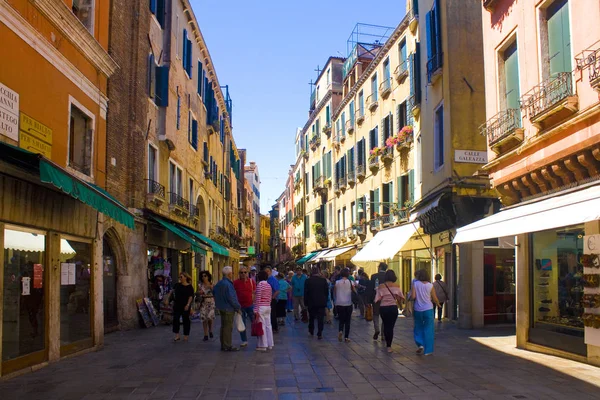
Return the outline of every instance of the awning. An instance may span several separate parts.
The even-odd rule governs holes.
[[[314,263],[322,261],[324,261],[324,257],[329,253],[336,249],[324,249],[326,250],[322,250],[315,253],[317,254],[309,260],[309,262]]]
[[[296,264],[303,264],[307,262],[316,256],[319,252],[312,252],[303,256],[303,257],[296,261]]]
[[[423,215],[425,214],[439,205],[440,200],[444,195],[445,193],[436,197],[433,201],[428,203],[424,203],[424,206],[419,208],[418,204],[417,207],[414,212],[411,212],[410,221],[415,221],[418,217]]]
[[[205,236],[200,233],[186,227],[182,226],[185,231],[200,241],[211,247],[213,252],[222,256],[229,257],[229,251],[225,247],[221,245],[209,238]]]
[[[528,204],[507,209],[498,213],[458,229],[453,242],[458,243],[471,242],[500,237],[513,236],[524,233],[535,232],[593,221],[600,219],[600,185],[599,185]]]
[[[2,142],[0,142],[0,158],[5,161],[34,174],[38,174],[42,183],[50,183],[65,193],[123,224],[129,228],[134,230],[134,215],[124,206],[104,190],[94,185],[79,179],[43,156]]]
[[[356,247],[354,246],[349,246],[347,247],[339,248],[331,250],[327,253],[324,255],[323,259],[326,261],[333,261],[338,257],[343,254],[354,249]]]
[[[364,268],[367,273],[374,273],[379,263],[391,260],[401,250],[411,237],[419,228],[419,222],[414,222],[378,232],[371,241],[351,259],[352,263]]]
[[[40,252],[45,251],[45,237],[42,235],[32,234],[32,233],[7,229],[4,238],[4,248],[28,252]],[[66,239],[60,239],[60,253],[65,255],[76,254],[75,250],[70,245]]]
[[[200,244],[191,236],[177,226],[157,216],[152,216],[152,220],[153,219],[168,230],[174,234],[190,244],[192,251],[205,255],[207,254],[206,250],[202,248]]]

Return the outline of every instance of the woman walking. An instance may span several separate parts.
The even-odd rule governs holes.
[[[398,318],[398,303],[405,299],[400,287],[396,284],[397,278],[395,272],[392,270],[387,270],[385,274],[385,282],[379,285],[376,290],[375,303],[380,303],[379,305],[380,315],[383,321],[383,330],[388,352],[391,353],[393,348],[391,348],[394,332],[394,327]]]
[[[286,312],[286,308],[288,299],[288,295],[292,289],[292,288],[284,278],[284,276],[281,272],[277,277],[279,284],[279,293],[277,298],[276,309],[276,315],[278,322],[278,326],[285,326]]]
[[[292,291],[287,292],[287,297],[286,312],[288,312],[288,313],[293,311],[293,306]],[[291,281],[294,275],[294,273],[291,269],[287,274],[286,282],[291,286]]]
[[[173,315],[173,333],[175,333],[174,341],[176,342],[180,340],[180,317],[183,321],[183,327],[184,341],[187,343],[191,327],[190,316],[191,305],[194,297],[194,291],[191,285],[192,278],[188,273],[183,272],[179,274],[179,282],[175,285],[171,295],[174,296]]]
[[[434,319],[435,317],[435,309],[437,308],[438,322],[441,322],[443,317],[443,309],[444,303],[449,300],[446,283],[442,281],[442,277],[439,273],[435,275],[435,281],[433,285],[440,305],[434,309]]]
[[[416,275],[417,279],[413,284],[411,292],[411,296],[414,300],[414,337],[417,348],[417,354],[429,355],[433,353],[434,343],[434,320],[433,311],[434,303],[439,307],[439,301],[435,293],[433,285],[430,281],[429,273],[425,270],[419,270]]]
[[[213,293],[212,275],[207,271],[202,271],[200,276],[202,281],[198,287],[197,295],[200,299],[200,316],[203,324],[204,336],[203,341],[208,341],[209,337],[213,338],[212,328],[215,317],[215,305]]]
[[[257,346],[257,351],[265,351],[268,349],[272,349],[274,345],[271,321],[271,309],[272,289],[267,280],[270,276],[264,269],[257,274],[257,280],[258,282],[256,290],[254,309],[255,316],[255,320],[258,319],[262,323],[263,329],[263,335],[258,337]]]
[[[341,278],[335,283],[334,294],[336,309],[339,321],[339,326],[338,339],[341,343],[343,337],[346,342],[350,342],[349,336],[351,319],[353,309],[352,300],[352,291],[354,291],[353,283],[349,279],[350,271],[345,267],[341,272]]]

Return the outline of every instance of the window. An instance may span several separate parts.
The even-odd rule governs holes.
[[[390,205],[393,201],[392,202],[393,190],[393,184],[394,183],[390,182],[386,184],[383,184],[382,189],[382,215],[386,215],[390,214]]]
[[[326,126],[330,126],[331,120],[330,110],[330,106],[328,104],[326,107]]]
[[[571,57],[571,49],[570,26],[568,0],[557,0],[548,7],[546,11],[547,29],[548,61],[547,66],[550,76],[554,75],[561,72],[571,72],[572,68]]]
[[[441,34],[441,0],[435,0],[433,7],[426,15],[426,25],[427,47],[427,59],[428,57],[427,68],[428,82],[431,82],[432,76],[438,69],[442,67],[443,61]]]
[[[72,11],[74,14],[81,22],[88,31],[94,36],[94,0],[73,0],[72,7]]]
[[[327,223],[327,230],[328,232],[333,231],[334,227],[333,226],[333,208],[332,203],[330,203],[328,204]]]
[[[316,90],[316,104],[320,103],[319,102],[319,99],[320,87],[321,86],[317,85]]]
[[[181,196],[183,188],[182,187],[182,170],[172,162],[169,162],[169,189],[171,193]]]
[[[399,56],[399,63],[401,66],[400,68],[402,69],[402,64],[406,63],[407,59],[407,52],[406,41],[404,38],[399,44],[399,50],[398,48]]]
[[[204,80],[204,75],[203,66],[200,60],[198,60],[197,84],[197,94],[202,97],[203,86]]]
[[[190,144],[194,149],[194,150],[198,150],[198,123],[196,119],[192,116],[191,112],[189,112],[189,118],[190,122],[188,125],[188,140]]]
[[[148,175],[149,185],[148,189],[149,193],[154,193],[153,188],[154,182],[158,182],[159,178],[158,177],[158,150],[153,146],[149,144],[148,147]]]
[[[500,76],[504,78],[499,87],[504,90],[504,96],[500,96],[503,104],[503,109],[520,109],[519,68],[517,46],[516,40],[503,51],[502,58],[501,71],[505,72]]]
[[[435,110],[434,117],[434,170],[437,171],[443,166],[444,162],[444,137],[443,104],[442,104]]]
[[[351,202],[350,210],[351,222],[350,220],[352,226],[353,225],[356,223],[356,202]]]
[[[348,173],[353,173],[355,169],[355,150],[353,146],[352,148],[347,151],[347,169]]]
[[[93,120],[89,115],[73,104],[71,104],[70,113],[70,123],[69,127],[70,131],[69,140],[69,166],[78,171],[86,175],[91,176],[92,162],[93,136]]]
[[[189,199],[190,205],[195,206],[194,197],[195,199],[194,190],[194,183],[192,179],[189,179]]]
[[[374,102],[378,100],[378,89],[377,78],[377,74],[373,74],[375,75],[371,78],[371,87],[372,97],[371,102]]]
[[[358,95],[358,99],[359,115],[362,116],[364,115],[364,94],[362,90],[361,90]]]
[[[378,128],[376,125],[376,127],[371,130],[370,129],[369,135],[370,147],[369,149],[371,150],[377,147],[378,147]]]
[[[345,230],[346,228],[346,220],[347,208],[344,206],[342,210],[342,229]]]
[[[155,16],[160,26],[164,29],[165,19],[165,1],[167,0],[150,0],[150,10]]]
[[[349,118],[351,122],[350,126],[354,126],[355,118],[355,104],[353,99],[349,104]]]
[[[346,134],[346,116],[345,112],[342,112],[341,117],[341,126],[342,136],[345,136]]]
[[[330,75],[331,71],[329,68],[326,73],[326,81],[328,86],[330,85],[331,81]]]
[[[413,103],[410,105],[413,107],[420,104],[422,95],[421,86],[421,77],[420,50],[420,43],[415,41],[415,52],[411,54],[409,58],[410,72],[410,94],[413,99]]]
[[[417,145],[415,157],[416,167],[419,179],[418,182],[422,184],[422,178],[423,174],[422,167],[422,142],[420,134],[416,140]]]
[[[188,38],[188,34],[187,29],[183,29],[183,37],[182,48],[183,54],[182,61],[184,69],[191,80],[192,74],[192,41]]]
[[[310,223],[310,219],[309,215],[306,215],[304,218],[304,234],[305,238],[309,238],[310,236],[310,229],[311,231]]]
[[[332,171],[332,153],[330,150],[329,152],[325,154],[323,165],[324,165],[324,171],[325,177],[331,179]]]
[[[389,114],[389,115],[382,119],[382,124],[381,122],[382,130],[382,145],[384,145],[388,137],[392,136],[392,127],[393,123],[391,114]]]
[[[150,54],[148,57],[147,69],[148,77],[148,93],[149,97],[153,100],[155,99],[156,81],[156,65],[154,55]]]
[[[179,17],[180,16],[176,15],[175,24],[175,31],[174,29],[175,35],[175,50],[176,58],[179,59],[181,58],[179,51],[181,47],[180,46],[179,34],[180,30],[179,23]]]
[[[357,142],[357,166],[365,166],[366,155],[365,153],[366,151],[365,140],[364,138]]]
[[[390,86],[390,76],[391,78],[390,69],[390,64],[389,57],[384,61],[383,66],[383,78],[385,83],[386,81],[386,88]]]
[[[374,190],[370,191],[370,218],[372,219],[379,215],[379,205],[380,207],[379,198],[379,188]]]
[[[407,113],[408,113],[406,101],[398,105],[396,109],[396,115],[397,127],[396,132],[400,131],[403,127],[408,125],[407,120]]]

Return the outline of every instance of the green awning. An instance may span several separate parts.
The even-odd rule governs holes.
[[[304,256],[296,261],[296,264],[303,264],[309,261],[316,256],[319,252],[318,251],[316,252],[312,252]]]
[[[205,255],[207,254],[206,250],[202,248],[200,243],[197,242],[194,238],[189,235],[184,231],[177,226],[161,218],[156,216],[152,216],[153,219],[167,229],[182,239],[190,244],[192,251]]]
[[[210,246],[214,253],[227,257],[230,255],[228,249],[209,238],[205,236],[200,233],[186,227],[181,227],[196,238],[202,242]]]
[[[134,229],[134,215],[124,206],[112,196],[102,189],[92,184],[83,181],[53,163],[41,155],[33,153],[6,143],[0,142],[0,158],[16,166],[24,169],[34,174],[38,174],[42,183],[49,183],[60,189],[65,193],[86,204],[121,223],[131,229]]]

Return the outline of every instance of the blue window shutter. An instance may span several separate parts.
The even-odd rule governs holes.
[[[420,105],[421,101],[421,79],[420,56],[420,43],[417,42],[415,45],[415,52],[413,55],[413,66],[414,88],[414,92],[415,102]]]
[[[441,4],[441,0],[435,0],[434,16],[435,22],[435,37],[436,53],[440,56],[439,60],[439,66],[441,66],[443,58],[441,57],[442,51],[442,28],[441,24],[442,16]]]
[[[204,142],[203,145],[203,152],[204,160],[207,164],[208,162],[209,153],[208,146],[207,142]]]
[[[430,11],[426,13],[426,31],[427,53],[427,59],[430,60],[433,56],[433,44],[434,36],[432,30],[432,12]]]
[[[157,0],[150,0],[149,4],[150,10],[153,14],[156,14],[157,4]]]
[[[169,93],[168,89],[169,81],[169,66],[162,66],[156,68],[156,97],[155,101],[158,106],[166,107],[169,103]]]
[[[187,30],[183,28],[182,52],[183,50],[182,59],[182,63],[184,67],[185,68],[187,57],[187,41],[188,39]]]
[[[199,60],[198,62],[198,66],[197,77],[198,75],[197,82],[197,92],[200,96],[202,92],[202,85],[203,81],[202,72],[203,71],[202,66],[202,64]]]
[[[191,40],[188,39],[186,42],[187,49],[186,52],[187,59],[186,57],[185,67],[189,77],[191,80],[192,74],[192,44]]]
[[[196,120],[192,120],[192,145],[196,151],[198,148],[198,124]]]
[[[157,6],[156,7],[156,16],[159,23],[162,29],[163,28],[164,30],[165,22],[165,1],[167,0],[153,0],[156,1]]]

